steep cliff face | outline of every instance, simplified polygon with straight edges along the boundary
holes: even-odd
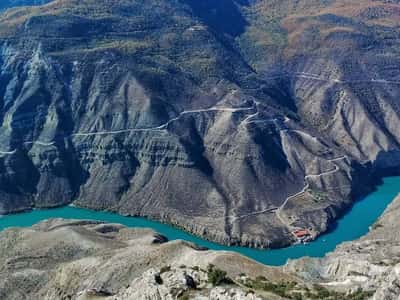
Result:
[[[284,3],[280,1],[200,1],[58,1],[39,7],[14,9],[0,15],[0,97],[1,101],[0,118],[0,202],[1,214],[36,207],[51,207],[70,203],[91,208],[112,210],[125,214],[147,216],[174,224],[219,242],[268,247],[282,246],[294,241],[291,232],[295,227],[309,228],[314,235],[326,230],[329,224],[351,201],[353,196],[364,191],[372,170],[397,168],[399,161],[399,134],[396,130],[399,114],[398,33],[397,2],[363,1],[356,5],[350,1],[300,1]]]

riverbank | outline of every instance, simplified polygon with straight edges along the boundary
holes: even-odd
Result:
[[[374,223],[384,211],[388,204],[395,198],[399,191],[400,177],[392,177],[383,179],[383,184],[377,187],[375,191],[360,201],[356,202],[350,211],[337,221],[337,225],[329,232],[321,236],[311,243],[291,246],[287,248],[268,250],[253,249],[242,247],[232,247],[220,245],[200,238],[168,225],[142,218],[131,217],[127,217],[108,212],[101,212],[73,207],[65,207],[47,210],[38,210],[12,215],[7,215],[0,219],[0,230],[11,227],[27,227],[44,220],[53,218],[97,220],[112,223],[118,223],[130,227],[150,228],[166,236],[170,240],[175,240],[180,239],[195,243],[200,246],[215,250],[234,251],[251,258],[263,264],[274,266],[280,266],[285,264],[288,259],[294,259],[306,256],[315,257],[322,257],[327,253],[333,251],[340,243],[357,239],[366,234]]]

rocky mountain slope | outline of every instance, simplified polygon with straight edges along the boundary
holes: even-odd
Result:
[[[145,216],[171,223],[218,242],[259,247],[280,247],[296,241],[291,233],[296,228],[307,228],[313,236],[325,231],[333,220],[351,204],[354,197],[369,190],[378,174],[398,171],[400,137],[397,128],[399,120],[399,1],[345,0],[310,1],[234,0],[215,1],[167,0],[138,1],[134,0],[58,0],[42,6],[13,9],[0,14],[0,213],[10,213],[26,209],[57,206],[73,202],[79,206],[116,211],[123,214]]]

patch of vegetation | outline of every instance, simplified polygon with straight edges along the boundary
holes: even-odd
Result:
[[[336,295],[338,295],[338,293],[329,291],[328,289],[319,285],[315,285],[314,287],[314,291],[312,292],[308,292],[306,295],[311,299],[336,299]]]
[[[376,292],[372,291],[364,291],[360,289],[359,290],[347,296],[346,300],[365,300],[371,298],[374,294]]]
[[[266,15],[257,10],[247,11],[246,17],[250,20],[250,25],[246,27],[245,32],[237,39],[243,56],[249,61],[252,67],[256,69],[262,66],[266,61],[274,59],[272,53],[279,53],[287,44],[287,33],[281,25],[281,18],[273,16]]]
[[[304,299],[302,293],[296,292],[295,292],[291,294],[291,299],[297,300],[301,300]]]
[[[350,276],[363,276],[365,275],[361,273],[356,271],[349,271],[348,274]]]
[[[259,275],[256,279],[252,280],[253,279],[248,279],[243,282],[242,281],[243,285],[249,288],[256,290],[260,290],[270,292],[285,298],[294,299],[296,298],[291,298],[292,295],[290,293],[297,284],[294,282],[289,282],[273,283],[269,281],[264,277]]]
[[[160,274],[161,274],[171,271],[171,266],[167,265],[169,266],[163,266],[160,270]]]
[[[312,289],[304,286],[300,286],[295,282],[283,282],[275,283],[271,282],[263,276],[259,276],[255,279],[247,279],[241,282],[244,286],[254,290],[264,291],[272,293],[284,298],[289,299],[299,300],[303,299],[328,300],[365,300],[371,297],[375,293],[368,291],[368,292],[360,290],[350,294],[342,293],[334,291],[329,290],[322,286],[318,285],[314,285]]]
[[[309,192],[313,198],[314,201],[317,202],[322,202],[326,200],[328,198],[327,193],[320,190],[312,189],[310,189]]]
[[[349,294],[342,293],[334,291],[331,291],[319,285],[314,285],[314,288],[312,292],[308,290],[305,294],[306,298],[310,299],[314,299],[341,300],[365,300],[370,298],[374,293],[375,292],[369,291],[363,291],[360,289],[353,293]]]
[[[197,271],[201,270],[200,269],[199,266],[194,266],[193,265],[192,270]]]
[[[383,225],[377,222],[373,224],[372,229],[375,230],[379,228],[385,227]]]
[[[256,281],[268,281],[268,279],[266,277],[262,276],[257,276],[256,279]]]
[[[214,265],[210,264],[207,269],[208,278],[208,282],[212,284],[213,286],[217,286],[223,283],[227,283],[229,284],[233,283],[231,279],[228,277],[227,276],[227,272],[217,268]]]
[[[178,297],[177,299],[180,300],[189,300],[190,298],[190,296],[186,293],[184,293],[184,294]]]

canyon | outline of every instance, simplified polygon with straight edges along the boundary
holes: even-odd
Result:
[[[265,248],[283,247],[296,242],[293,231],[305,228],[313,238],[328,230],[331,224],[350,207],[356,198],[371,191],[382,175],[397,173],[399,163],[398,100],[400,86],[398,46],[398,1],[280,1],[145,1],[58,1],[39,6],[11,8],[0,15],[0,146],[0,214],[8,214],[36,208],[48,208],[70,204],[92,209],[114,211],[124,215],[143,216],[178,226],[192,233],[223,244]]]
[[[298,243],[305,235],[310,241],[335,228],[335,222],[359,200],[374,190],[384,176],[400,175],[400,106],[400,0],[394,0],[75,0],[3,0],[0,4],[0,215],[72,205],[78,207],[130,216],[139,216],[169,224],[213,242],[256,248],[279,248]],[[10,226],[0,232],[0,298],[7,300],[34,299],[199,299],[253,300],[266,299],[397,299],[400,292],[400,264],[399,232],[400,197],[396,197],[366,235],[356,240],[343,243],[324,257],[294,259],[279,267],[265,266],[237,253],[211,250],[183,240],[171,240],[153,230],[91,220],[50,219],[25,228]]]

